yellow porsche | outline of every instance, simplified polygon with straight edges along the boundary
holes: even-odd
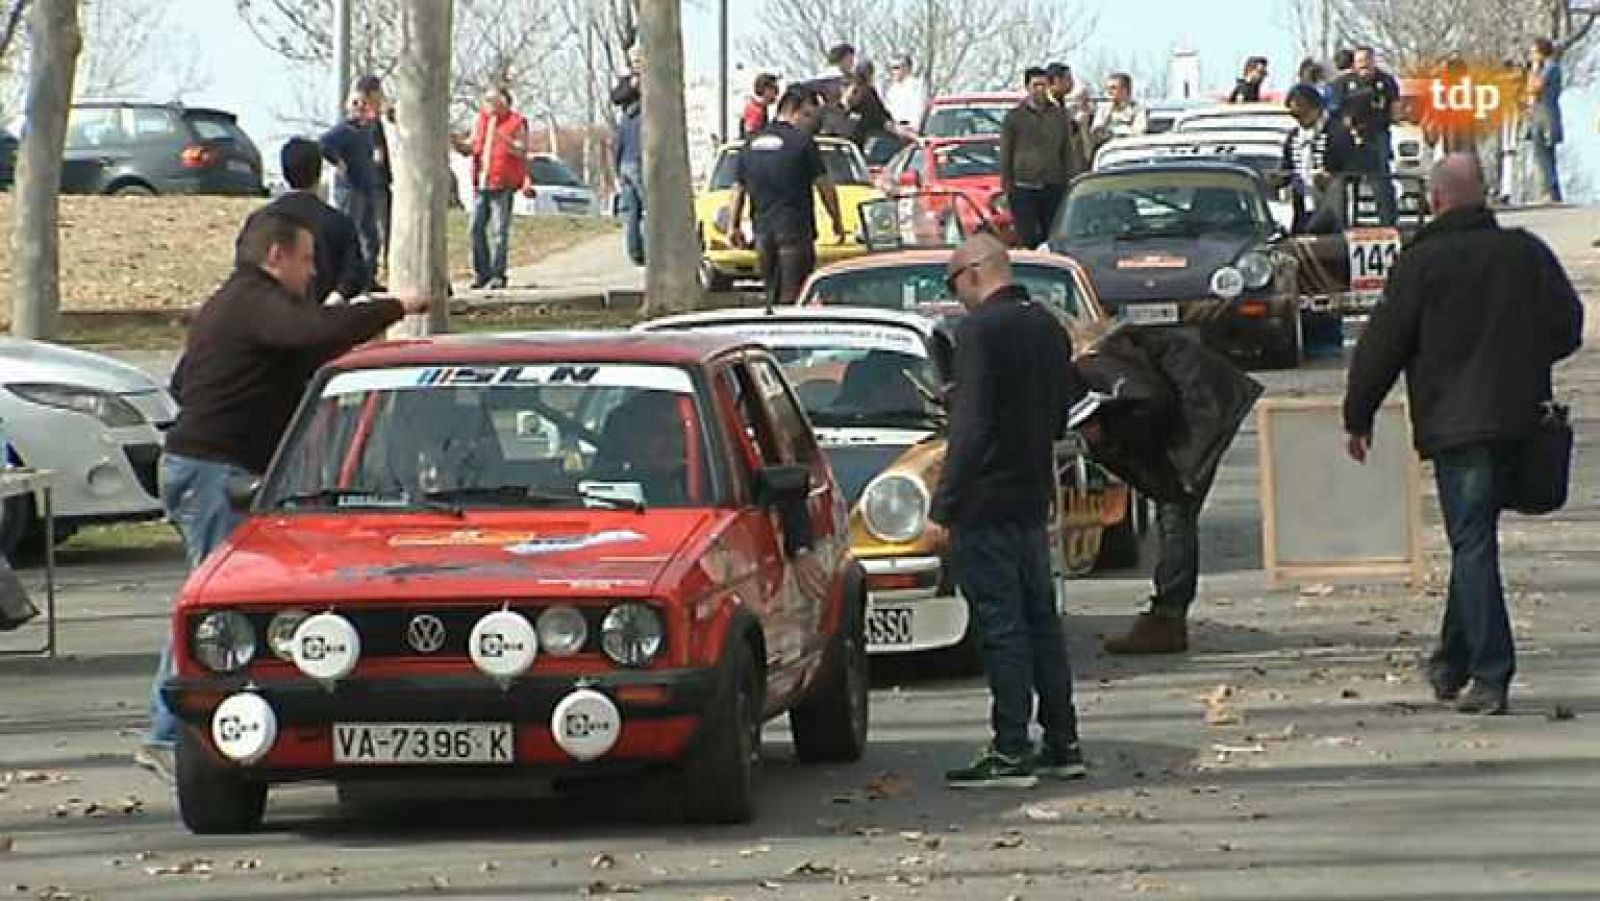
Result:
[[[735,248],[729,240],[735,161],[742,150],[742,143],[730,143],[720,149],[708,180],[695,202],[697,229],[702,251],[698,274],[702,289],[708,291],[727,291],[736,280],[760,280],[757,253],[752,249]],[[883,197],[872,185],[865,159],[854,143],[839,138],[819,137],[817,141],[824,163],[837,189],[847,238],[843,244],[835,242],[831,223],[819,197],[816,203],[817,225],[817,261],[819,266],[861,255],[866,250],[859,242],[859,204]],[[749,218],[747,213],[745,227],[748,236]]]

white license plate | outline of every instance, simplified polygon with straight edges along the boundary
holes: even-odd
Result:
[[[514,732],[510,723],[341,723],[334,726],[334,761],[340,764],[401,765],[458,764],[509,764],[514,762]]]
[[[913,610],[909,608],[872,608],[867,611],[866,630],[868,645],[905,645],[913,643]]]
[[[1121,307],[1121,317],[1125,322],[1138,325],[1167,324],[1177,323],[1179,319],[1178,305],[1174,303],[1163,303],[1161,304],[1131,304]]]

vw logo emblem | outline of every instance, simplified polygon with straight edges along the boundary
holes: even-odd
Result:
[[[445,643],[446,631],[445,626],[439,618],[430,614],[423,614],[412,618],[407,628],[406,637],[408,644],[417,652],[423,654],[431,654],[441,649]]]

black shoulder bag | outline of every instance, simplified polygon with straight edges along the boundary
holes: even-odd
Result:
[[[1552,513],[1564,507],[1568,496],[1574,435],[1570,422],[1570,412],[1567,406],[1554,401],[1548,401],[1540,405],[1538,422],[1533,433],[1517,448],[1515,463],[1509,476],[1503,507],[1525,515],[1540,515]]]

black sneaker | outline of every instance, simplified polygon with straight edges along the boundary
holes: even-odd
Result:
[[[1459,698],[1467,680],[1443,667],[1430,665],[1427,671],[1427,678],[1436,700],[1442,703],[1454,702]]]
[[[1078,745],[1074,744],[1061,748],[1044,747],[1032,760],[1032,770],[1038,776],[1045,779],[1064,781],[1080,779],[1087,775],[1086,763]]]
[[[1507,692],[1503,690],[1473,680],[1456,703],[1456,710],[1462,713],[1480,715],[1500,715],[1506,713],[1508,706]]]
[[[1039,781],[1027,756],[1010,757],[999,753],[991,748],[987,748],[967,767],[947,771],[945,776],[947,787],[954,789],[980,789],[1001,788],[1022,789],[1034,787]]]

